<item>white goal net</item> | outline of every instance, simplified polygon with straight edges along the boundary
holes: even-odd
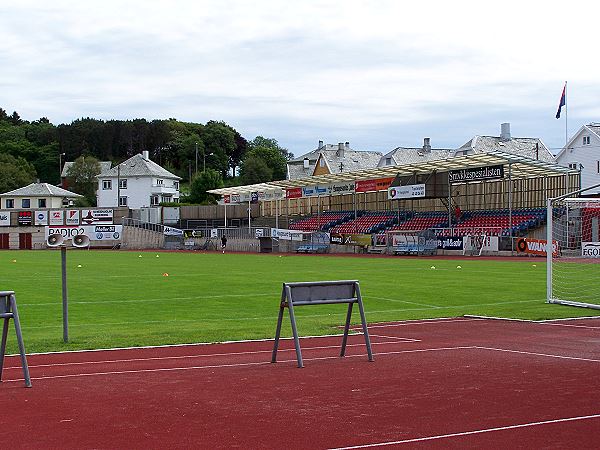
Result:
[[[547,242],[553,245],[547,245],[547,302],[554,303],[600,309],[600,237],[599,233],[600,215],[600,199],[567,197],[548,200],[548,224]]]

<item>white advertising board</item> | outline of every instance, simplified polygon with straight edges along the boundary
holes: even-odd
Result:
[[[63,225],[64,223],[64,210],[53,210],[49,212],[49,225]]]
[[[79,225],[80,220],[79,217],[79,210],[66,210],[65,215],[65,225]]]
[[[81,223],[85,225],[98,224],[113,224],[113,209],[82,209],[81,212]]]
[[[10,212],[8,211],[0,211],[0,226],[10,226]]]
[[[388,199],[401,199],[420,198],[425,197],[425,184],[418,184],[414,185],[398,186],[388,188]]]
[[[68,240],[77,235],[86,235],[93,241],[120,240],[122,235],[122,225],[82,225],[78,226],[49,226],[45,227],[45,236],[47,240],[49,235],[56,234],[62,235],[64,239]]]
[[[34,224],[37,225],[41,225],[43,226],[48,225],[48,211],[44,210],[38,210],[40,211],[35,211]]]

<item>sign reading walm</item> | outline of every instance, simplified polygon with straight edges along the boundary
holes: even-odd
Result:
[[[494,166],[489,166],[449,171],[449,182],[454,183],[489,180],[494,179],[504,178],[504,174],[503,165],[498,165]]]

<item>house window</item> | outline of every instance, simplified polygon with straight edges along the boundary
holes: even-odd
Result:
[[[598,161],[597,162],[597,173],[600,174],[600,160]]]
[[[151,196],[151,204],[152,206],[156,206],[159,205],[160,201],[160,200],[159,196],[155,195],[153,196]]]
[[[325,162],[323,158],[321,158],[319,163],[320,167],[325,167]]]
[[[575,169],[575,170],[579,169],[579,163],[575,162],[571,163],[569,163],[569,168],[571,169]]]
[[[590,136],[583,136],[583,145],[590,145]]]
[[[387,157],[385,161],[386,166],[387,165],[391,165],[391,157]]]
[[[178,181],[174,181],[173,184],[174,188],[178,190],[179,188],[179,183]]]
[[[21,207],[24,208],[30,208],[31,206],[31,200],[26,198],[23,198],[21,204],[22,202]]]
[[[6,208],[14,208],[14,199],[6,199]]]
[[[163,180],[161,179],[157,179],[157,185],[163,185]]]
[[[103,180],[102,183],[102,189],[105,190],[112,190],[112,180]]]
[[[119,182],[119,188],[122,189],[127,189],[127,179],[120,179]]]
[[[46,208],[46,199],[38,199],[38,207],[41,208]]]
[[[124,207],[127,206],[128,198],[127,196],[120,196],[119,199],[119,205],[120,207]]]

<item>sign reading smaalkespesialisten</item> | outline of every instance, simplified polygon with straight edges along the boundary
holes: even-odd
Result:
[[[489,166],[449,171],[449,182],[453,183],[488,180],[502,178],[504,178],[504,174],[503,165],[498,165],[494,166]]]

